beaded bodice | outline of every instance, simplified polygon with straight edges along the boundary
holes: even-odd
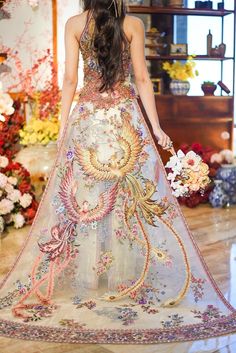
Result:
[[[129,45],[124,49],[123,54],[123,79],[119,81],[115,84],[114,89],[101,93],[99,89],[102,83],[100,78],[101,74],[97,61],[96,54],[93,49],[93,37],[95,22],[93,16],[90,15],[86,25],[80,39],[80,48],[84,63],[84,85],[80,93],[80,100],[84,99],[95,102],[102,98],[104,103],[109,103],[109,101],[114,99],[119,100],[126,98],[133,98],[135,95],[133,87],[131,83],[131,65],[130,50]]]

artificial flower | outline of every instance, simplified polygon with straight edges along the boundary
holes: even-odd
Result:
[[[223,149],[225,150],[221,150],[219,153],[222,158],[222,161],[227,163],[228,164],[232,164],[234,160],[234,156],[233,151],[228,149]]]
[[[8,181],[8,177],[2,173],[0,171],[0,188],[5,188],[5,186],[6,186]]]
[[[21,213],[15,213],[17,214],[13,214],[12,219],[13,223],[14,221],[14,226],[16,229],[21,228],[22,228],[25,222],[25,220]]]
[[[30,205],[32,201],[32,196],[28,193],[26,193],[21,196],[19,202],[20,200],[20,205],[24,208],[26,208]]]
[[[5,120],[6,120],[4,115],[10,115],[14,113],[13,102],[13,101],[9,94],[3,92],[3,89],[1,81],[0,83],[0,121],[5,122]]]
[[[10,200],[5,198],[0,201],[0,215],[5,215],[11,212],[14,208],[14,203]]]
[[[9,178],[8,176],[8,183],[13,184],[11,185],[16,185],[17,183],[17,178],[15,177],[10,176]]]
[[[184,158],[183,156],[182,163],[184,168],[188,168],[194,171],[198,171],[200,167],[201,159],[201,157],[197,155],[194,151],[189,151],[185,156]]]
[[[211,157],[210,162],[212,163],[217,162],[215,163],[221,164],[223,162],[223,158],[221,154],[219,153],[214,153]]]
[[[10,193],[9,193],[7,197],[13,202],[14,202],[14,203],[19,201],[21,196],[21,192],[19,190],[15,189]]]
[[[9,162],[8,163],[8,158],[4,156],[0,156],[0,168],[4,168],[7,167],[7,166]]]
[[[184,63],[177,61],[173,62],[172,64],[168,62],[164,62],[162,66],[164,70],[168,73],[171,79],[176,80],[185,81],[196,76],[198,76],[198,72],[195,68],[196,64],[193,60],[193,57],[188,57],[188,60]]]

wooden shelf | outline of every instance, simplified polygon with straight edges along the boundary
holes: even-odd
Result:
[[[234,11],[232,10],[225,10],[227,9],[221,10],[206,9],[184,8],[173,8],[167,7],[145,6],[137,6],[132,5],[128,6],[128,12],[139,14],[137,13],[144,14],[162,14],[177,15],[181,15],[206,16],[210,16],[221,17],[234,13]]]
[[[191,55],[175,55],[177,56],[171,55],[159,55],[153,56],[155,55],[147,55],[146,58],[148,60],[185,60]],[[197,55],[192,59],[197,60],[202,60],[215,61],[219,61],[232,60],[235,58],[231,57],[215,57],[204,55]]]

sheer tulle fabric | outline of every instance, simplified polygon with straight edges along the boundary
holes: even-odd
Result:
[[[85,83],[78,102],[67,122],[64,135],[50,179],[36,218],[23,248],[14,266],[2,284],[0,306],[0,321],[1,333],[6,336],[31,339],[65,342],[130,343],[149,343],[198,339],[236,331],[235,310],[225,299],[209,275],[169,186],[162,163],[138,105],[130,79],[130,63],[129,48],[123,53],[126,81],[118,82],[113,92],[99,93],[99,72],[92,48],[93,17],[90,17],[82,36],[80,44],[84,62]]]

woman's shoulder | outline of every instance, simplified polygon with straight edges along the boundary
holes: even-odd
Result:
[[[136,26],[143,27],[144,25],[143,21],[138,17],[136,16],[130,15],[126,15],[125,18],[124,23],[125,21],[127,25]]]
[[[124,30],[128,32],[139,31],[144,29],[144,25],[143,21],[139,18],[135,16],[130,15],[126,15],[124,21]]]
[[[144,25],[143,21],[139,18],[135,16],[130,15],[126,15],[124,21],[124,30],[128,38],[130,37],[135,33],[140,33],[144,31]]]
[[[67,21],[65,26],[71,30],[75,33],[82,32],[83,29],[86,23],[88,14],[88,11],[86,11],[80,14],[76,15],[75,15],[69,18]]]

